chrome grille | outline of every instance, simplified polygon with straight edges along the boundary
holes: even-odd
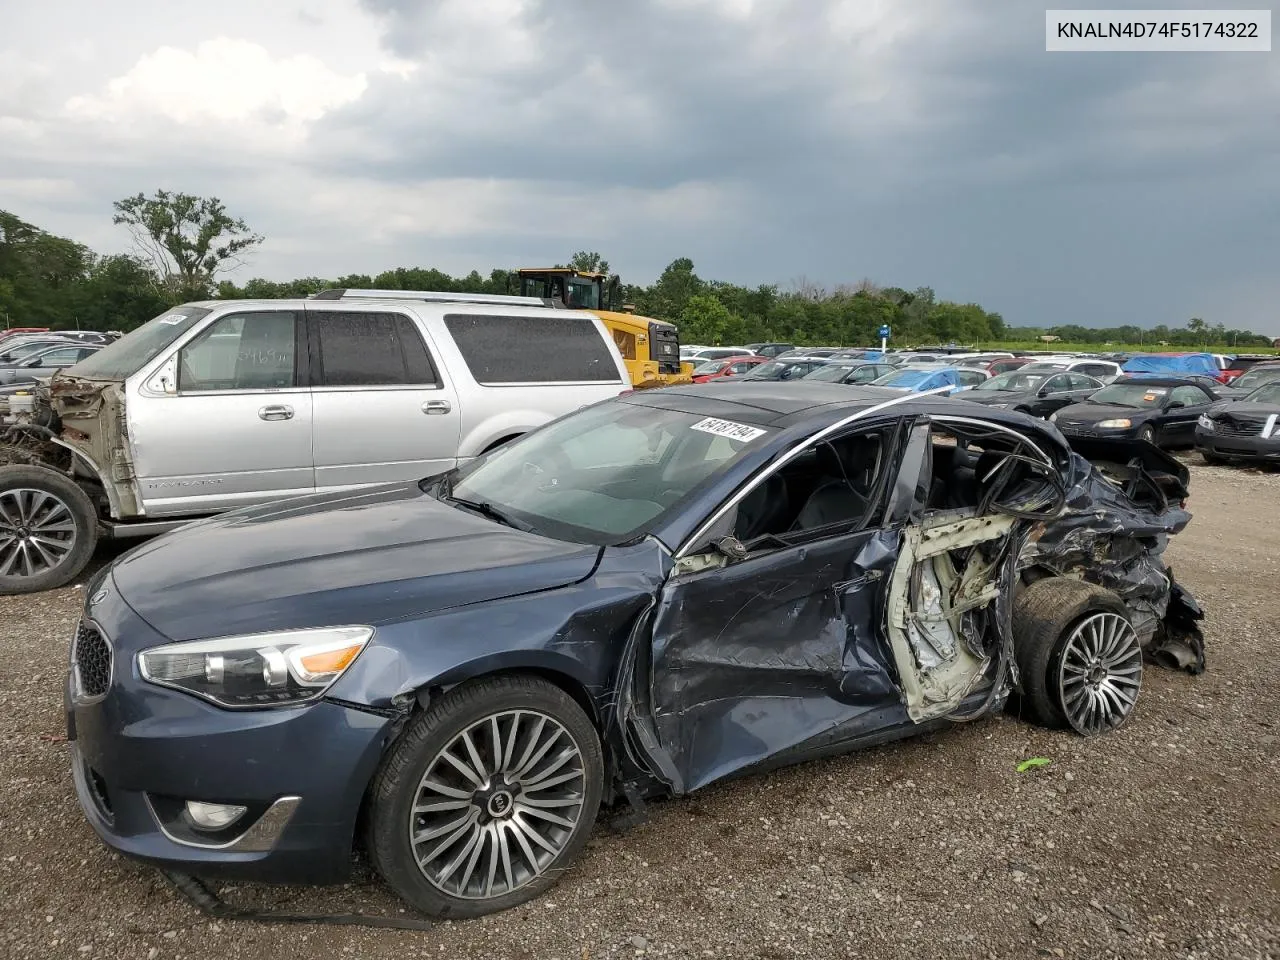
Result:
[[[87,697],[100,697],[107,693],[111,681],[113,653],[110,644],[94,624],[81,620],[77,626],[73,647],[72,661],[78,692]]]
[[[1054,422],[1061,431],[1075,435],[1082,436],[1093,436],[1097,435],[1097,431],[1091,422],[1066,420],[1060,419]]]
[[[1215,419],[1215,432],[1225,436],[1248,437],[1260,437],[1266,424],[1266,418],[1257,418],[1241,416],[1231,416]]]

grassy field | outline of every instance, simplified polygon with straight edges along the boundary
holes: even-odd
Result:
[[[1280,351],[1269,347],[1234,347],[1222,344],[1213,344],[1195,347],[1188,347],[1171,345],[1119,343],[1091,343],[1059,342],[1045,343],[1038,341],[1002,341],[979,343],[974,348],[978,350],[991,351],[996,350],[1005,351],[1026,350],[1074,352],[1137,352],[1152,353],[1175,352],[1201,352],[1230,355],[1241,354],[1255,354],[1278,355]]]

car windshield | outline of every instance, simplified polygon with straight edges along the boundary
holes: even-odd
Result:
[[[819,367],[805,375],[804,379],[809,379],[817,381],[839,382],[863,364],[857,363],[850,364],[844,363],[831,363]]]
[[[938,371],[928,370],[902,370],[893,372],[872,381],[872,385],[879,386],[889,386],[907,388],[915,388]]]
[[[1088,397],[1090,403],[1106,404],[1137,408],[1151,408],[1161,406],[1168,395],[1170,388],[1162,386],[1146,386],[1135,383],[1116,383],[1103,388]]]
[[[1267,383],[1251,393],[1243,400],[1252,403],[1280,405],[1280,382],[1273,381]]]
[[[747,380],[777,380],[792,379],[803,377],[808,370],[808,366],[803,364],[781,360],[775,360],[758,365],[742,379]]]
[[[694,369],[694,375],[702,375],[713,374],[718,372],[728,365],[729,360],[710,360],[702,363]]]
[[[979,384],[975,389],[982,391],[1030,391],[1038,389],[1043,382],[1048,378],[1049,373],[1027,373],[1020,371],[1001,374]]]
[[[1256,368],[1245,373],[1231,383],[1230,387],[1242,390],[1252,390],[1264,384],[1280,379],[1280,366],[1270,368]]]
[[[152,360],[184,333],[210,313],[210,309],[186,305],[174,308],[124,336],[66,370],[65,375],[94,380],[122,380],[132,375]]]
[[[627,541],[651,531],[669,509],[767,435],[766,428],[716,418],[611,399],[579,411],[444,476],[436,488],[441,500],[463,501],[523,529],[558,539],[602,545]],[[436,478],[428,478],[423,485],[436,484]]]

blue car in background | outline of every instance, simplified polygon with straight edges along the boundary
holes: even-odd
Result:
[[[873,385],[910,392],[920,393],[948,387],[947,396],[973,387],[989,378],[984,370],[953,367],[907,367],[875,380]]]

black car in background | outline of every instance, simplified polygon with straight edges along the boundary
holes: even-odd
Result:
[[[1095,378],[1074,372],[1050,373],[1044,371],[1025,373],[1016,370],[998,375],[959,395],[967,400],[996,408],[1011,409],[1044,418],[1065,406],[1082,402],[1106,385]]]
[[[1280,379],[1265,383],[1242,400],[1215,404],[1198,418],[1194,436],[1195,444],[1206,462],[1217,463],[1236,461],[1280,461]]]
[[[783,356],[759,365],[745,376],[733,378],[734,382],[743,383],[766,381],[786,381],[802,379],[814,370],[824,366],[827,361],[823,358],[810,356],[793,358]]]
[[[1090,396],[1087,401],[1063,407],[1049,418],[1067,437],[1134,438],[1148,441],[1162,447],[1185,446],[1194,444],[1197,419],[1213,404],[1227,399],[1203,385],[1184,378],[1122,377]]]

